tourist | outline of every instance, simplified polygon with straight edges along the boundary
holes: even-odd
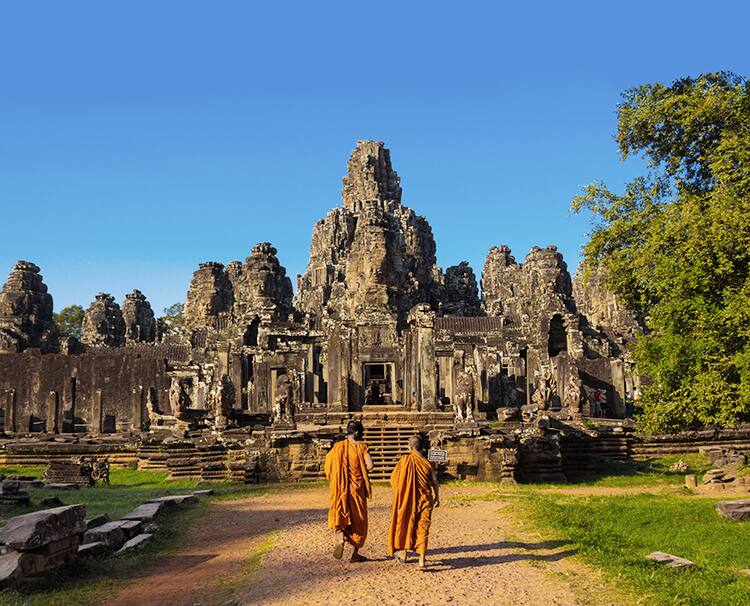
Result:
[[[391,519],[388,535],[388,553],[405,564],[408,556],[408,550],[416,551],[419,556],[419,567],[423,569],[426,565],[425,560],[427,550],[428,536],[433,508],[439,506],[439,490],[436,467],[422,454],[423,440],[416,434],[409,439],[410,453],[402,456],[391,474],[390,483],[393,490],[393,499]],[[398,551],[403,551],[403,556],[396,555]]]
[[[329,502],[328,527],[341,534],[334,546],[333,555],[337,560],[343,557],[345,542],[354,546],[350,562],[360,562],[368,559],[358,553],[365,543],[368,527],[367,499],[372,495],[369,473],[374,466],[366,444],[362,440],[365,429],[360,422],[352,420],[347,424],[347,437],[334,445],[327,455],[325,461],[325,471],[329,484]]]

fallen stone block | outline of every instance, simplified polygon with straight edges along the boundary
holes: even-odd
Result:
[[[0,556],[0,586],[5,587],[19,581],[23,578],[23,572],[21,560],[23,553],[16,551],[11,551]]]
[[[77,504],[38,511],[14,517],[9,520],[4,528],[0,529],[0,543],[4,544],[17,551],[26,551],[38,548],[71,536],[80,534],[86,530],[85,521],[85,505]]]
[[[43,488],[50,490],[77,490],[81,487],[75,483],[62,482],[57,483],[50,483],[44,484]]]
[[[120,525],[124,532],[127,540],[128,540],[139,534],[142,532],[144,523],[139,520],[120,520]]]
[[[153,520],[161,511],[165,504],[161,502],[149,502],[141,505],[121,518],[124,520],[137,520],[147,522]]]
[[[684,486],[689,489],[695,489],[697,488],[697,484],[696,475],[694,474],[686,474],[685,477]]]
[[[125,532],[120,521],[112,521],[86,531],[83,544],[98,542],[103,542],[112,550],[116,549],[123,545],[127,539]]]
[[[186,495],[175,495],[160,497],[151,499],[146,503],[162,503],[167,506],[172,506],[195,502],[197,497],[193,494],[188,494]]]
[[[9,494],[0,493],[0,504],[5,505],[15,505],[22,506],[30,504],[30,498],[27,492],[20,489],[17,493]]]
[[[85,543],[79,546],[77,553],[79,557],[91,557],[105,554],[111,551],[108,545],[101,541],[90,543]]]
[[[101,514],[90,519],[86,520],[87,530],[100,526],[106,523],[111,521],[110,517],[106,514]]]
[[[742,521],[750,519],[750,500],[743,500],[720,501],[715,504],[715,509],[724,517],[733,521]]]
[[[651,553],[646,556],[646,559],[662,564],[668,567],[677,569],[695,566],[695,563],[684,558],[663,552],[656,551]]]
[[[151,539],[153,535],[148,533],[144,533],[137,535],[125,543],[116,553],[121,553],[132,550],[139,547],[143,546],[147,541]]]
[[[192,494],[197,497],[213,495],[214,491],[211,489],[203,489],[205,490],[200,490],[192,491],[191,495]]]

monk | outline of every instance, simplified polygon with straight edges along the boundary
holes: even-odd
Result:
[[[439,489],[436,467],[422,455],[423,441],[419,434],[409,438],[410,453],[402,456],[391,474],[390,483],[393,490],[393,502],[388,537],[388,553],[405,564],[408,550],[416,551],[419,556],[419,568],[425,568],[428,540],[428,536],[433,508],[439,506]],[[395,554],[403,550],[403,558]]]
[[[373,469],[373,461],[363,440],[364,429],[360,421],[350,421],[347,426],[347,438],[336,443],[326,456],[325,463],[325,471],[329,484],[329,502],[328,527],[341,534],[333,549],[333,555],[337,560],[343,557],[345,542],[350,544],[354,547],[350,562],[360,562],[368,560],[358,552],[363,546],[367,537],[368,525],[367,499],[373,496],[368,472]]]

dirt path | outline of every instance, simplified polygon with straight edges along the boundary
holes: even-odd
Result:
[[[574,551],[562,541],[542,541],[538,535],[521,535],[509,502],[469,499],[490,492],[488,488],[444,487],[443,494],[444,505],[434,512],[431,536],[430,569],[422,573],[414,563],[403,565],[385,557],[385,537],[389,512],[390,490],[378,485],[370,506],[370,535],[363,553],[373,560],[363,564],[352,564],[331,558],[332,534],[325,526],[326,490],[320,487],[283,491],[245,499],[213,503],[210,512],[192,528],[176,554],[163,560],[104,603],[110,605],[206,606],[215,604],[322,605],[353,602],[357,604],[450,604],[579,605],[610,604],[596,575],[570,558]],[[274,546],[262,558],[256,569],[248,576],[248,561],[259,545]]]

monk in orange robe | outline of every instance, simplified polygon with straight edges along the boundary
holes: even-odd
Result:
[[[393,501],[388,538],[388,554],[394,556],[402,562],[406,562],[408,550],[416,551],[419,556],[419,567],[424,569],[428,542],[428,536],[433,508],[439,506],[439,489],[436,467],[426,459],[422,453],[423,441],[420,436],[416,435],[409,438],[410,454],[403,455],[391,474],[390,483],[393,490]],[[395,553],[403,550],[403,558]]]
[[[342,559],[345,542],[354,546],[350,562],[360,562],[368,559],[358,553],[365,542],[368,529],[367,500],[372,494],[369,472],[374,466],[366,444],[362,441],[364,429],[360,421],[350,421],[347,426],[347,438],[336,443],[326,456],[325,463],[325,471],[329,484],[329,502],[328,527],[341,534],[334,547],[333,554],[336,559]]]

